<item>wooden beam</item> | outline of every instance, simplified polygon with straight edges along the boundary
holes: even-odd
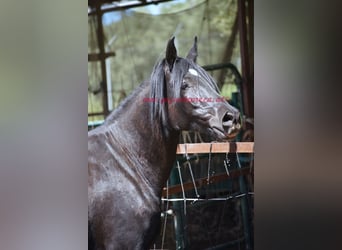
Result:
[[[103,59],[101,56],[102,56],[101,54],[97,53],[91,53],[93,54],[88,54],[88,61],[99,61]],[[112,56],[114,57],[115,56],[115,52],[108,52],[103,54],[104,59],[105,59]]]
[[[187,154],[202,153],[235,153],[254,153],[254,142],[232,142],[220,143],[214,142],[216,143],[196,143],[182,144],[178,144],[177,149],[177,154],[184,154],[189,153]],[[211,146],[211,151],[210,149]]]
[[[96,12],[97,18],[96,16],[97,24],[97,38],[100,57],[101,71],[101,81],[100,81],[102,90],[103,92],[102,99],[103,113],[104,111],[106,117],[109,113],[108,104],[108,94],[107,87],[106,70],[105,53],[104,36],[102,18],[103,13],[101,13],[101,4],[100,2],[96,2]]]
[[[103,112],[96,112],[94,113],[88,113],[88,116],[98,116],[105,115],[105,113]]]
[[[172,1],[174,0],[151,0],[145,1],[147,0],[143,1],[126,1],[128,2],[120,1],[115,1],[119,3],[114,3],[111,5],[105,5],[101,7],[101,13],[111,12],[114,11],[118,11],[133,8],[140,7],[152,4],[156,5],[160,3]],[[91,7],[91,9],[88,8],[88,16],[90,16],[96,14],[96,12],[94,9],[94,7],[98,1],[92,1],[90,2],[95,2],[95,4],[90,4],[88,1],[88,7]],[[104,1],[101,2],[107,2],[106,0]],[[101,3],[100,3],[101,5],[103,4]]]
[[[254,117],[254,80],[252,75],[251,77],[251,73],[250,66],[251,68],[250,57],[250,53],[248,40],[247,35],[247,28],[246,5],[246,0],[238,0],[238,11],[239,27],[240,49],[241,57],[242,79],[243,79],[241,89],[242,93],[244,113],[245,113],[247,117]]]
[[[221,59],[222,63],[229,62],[231,61],[232,56],[236,39],[238,31],[238,15],[237,15],[233,24],[231,34],[227,42],[225,50],[223,54],[222,61]],[[227,68],[224,68],[220,70],[217,82],[219,89],[222,89],[227,72]]]

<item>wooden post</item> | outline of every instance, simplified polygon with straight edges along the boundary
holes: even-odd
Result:
[[[238,11],[239,25],[240,47],[241,54],[242,72],[242,88],[243,100],[244,112],[247,117],[254,117],[254,80],[251,74],[250,52],[249,47],[249,42],[251,43],[254,41],[248,41],[247,29],[246,14],[246,0],[238,0]]]
[[[102,18],[101,3],[98,1],[96,5],[97,31],[97,35],[98,45],[100,52],[99,54],[101,66],[101,80],[102,78],[101,84],[101,88],[103,91],[103,112],[106,117],[109,113],[108,106],[107,88],[106,69],[106,65],[105,60],[106,60],[104,44],[103,26],[102,22]]]

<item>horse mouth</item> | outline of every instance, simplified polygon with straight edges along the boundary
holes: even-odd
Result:
[[[239,132],[241,128],[241,124],[240,123],[236,123],[236,124],[231,123],[231,125],[230,123],[227,130],[227,134],[226,132],[228,138],[232,138],[236,137],[236,136]],[[226,126],[226,124],[223,125]]]
[[[235,138],[239,132],[241,127],[241,125],[239,124],[232,124],[227,128],[229,129],[224,130],[224,128],[216,127],[217,126],[212,127],[212,129],[215,134],[218,138],[218,139],[223,140],[231,140]]]

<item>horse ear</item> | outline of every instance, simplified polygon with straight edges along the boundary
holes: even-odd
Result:
[[[196,63],[197,57],[198,56],[197,49],[197,36],[195,36],[194,41],[194,43],[192,47],[188,53],[187,57],[186,58],[190,60],[191,60]]]
[[[174,41],[175,37],[172,37],[168,42],[166,50],[166,61],[170,69],[170,71],[172,71],[173,65],[177,57],[177,52],[176,48],[174,44]]]

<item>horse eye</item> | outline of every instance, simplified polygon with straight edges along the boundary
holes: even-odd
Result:
[[[189,84],[184,82],[181,87],[182,90],[184,90],[188,88],[189,88]]]

